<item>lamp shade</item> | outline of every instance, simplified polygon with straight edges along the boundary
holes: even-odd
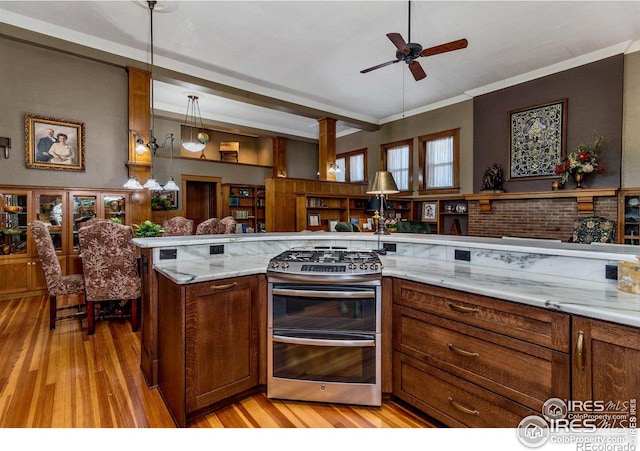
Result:
[[[391,173],[387,171],[377,171],[374,176],[369,185],[368,189],[367,194],[392,194],[399,193],[398,189]]]

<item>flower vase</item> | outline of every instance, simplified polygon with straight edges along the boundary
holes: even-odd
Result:
[[[581,189],[583,188],[582,184],[584,180],[585,176],[584,173],[575,172],[573,175],[574,175],[574,179],[576,183],[576,189]]]

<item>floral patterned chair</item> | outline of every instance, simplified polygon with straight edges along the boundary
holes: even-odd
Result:
[[[92,335],[95,331],[95,324],[96,320],[117,318],[124,319],[130,319],[133,331],[138,329],[139,298],[141,297],[141,281],[138,273],[136,249],[132,242],[133,232],[132,227],[115,223],[111,221],[100,221],[89,226],[83,227],[78,231],[85,282],[85,297],[87,305],[88,327],[88,334]],[[95,309],[97,303],[100,309]]]
[[[211,218],[204,221],[197,226],[196,231],[196,235],[222,234],[225,230],[225,225],[221,223],[221,221],[217,218]]]
[[[193,231],[194,221],[190,219],[185,218],[181,216],[177,216],[165,221],[164,220],[162,227],[164,231],[163,236],[180,236],[193,235]]]
[[[572,236],[570,242],[576,243],[589,244],[593,242],[606,243],[614,243],[616,222],[602,217],[591,216],[586,218],[576,219],[574,222]]]
[[[87,316],[83,309],[85,302],[62,307],[57,307],[57,296],[76,294],[82,294],[85,290],[85,284],[83,274],[76,274],[63,276],[61,268],[50,233],[45,223],[41,221],[35,220],[30,223],[32,233],[36,247],[43,269],[49,295],[50,313],[49,317],[50,329],[55,329],[55,322],[63,319]],[[58,313],[73,308],[76,312],[58,317]]]
[[[227,234],[232,234],[236,232],[236,228],[237,222],[230,216],[228,216],[223,218],[219,221],[226,227],[222,233]]]

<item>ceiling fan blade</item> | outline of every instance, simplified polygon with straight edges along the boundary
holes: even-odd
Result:
[[[410,70],[416,81],[423,79],[427,76],[422,67],[417,61],[413,61],[409,64],[408,65]]]
[[[451,51],[462,49],[467,47],[468,43],[469,42],[465,39],[458,40],[425,49],[420,52],[420,56],[423,57],[430,56]]]
[[[360,73],[367,73],[376,69],[378,69],[386,66],[395,63],[399,62],[401,60],[393,60],[365,69],[360,71]]]
[[[396,47],[400,51],[405,54],[408,54],[410,50],[407,44],[399,33],[389,33],[386,35]]]

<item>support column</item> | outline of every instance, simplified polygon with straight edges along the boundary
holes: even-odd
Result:
[[[283,137],[273,137],[273,177],[287,177],[286,158],[286,145],[287,139]]]
[[[334,168],[335,170],[336,147],[336,119],[330,118],[323,118],[318,120],[319,124],[319,159],[318,164],[319,180],[336,180],[335,173],[331,174],[328,171],[330,164],[334,163]]]

